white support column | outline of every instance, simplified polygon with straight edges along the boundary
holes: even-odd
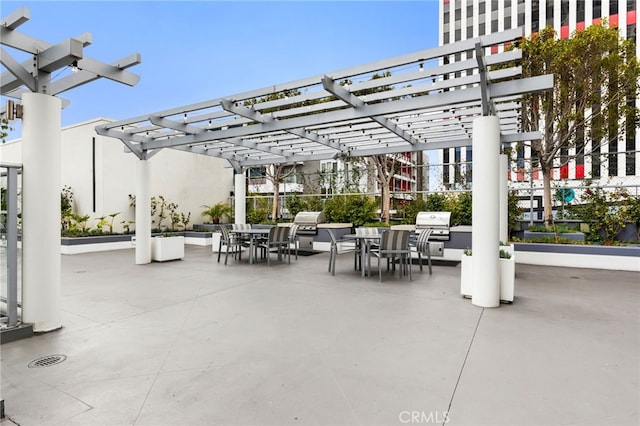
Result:
[[[151,205],[150,182],[150,166],[148,160],[138,160],[136,166],[136,198],[135,221],[136,249],[135,247],[136,265],[149,264],[151,261]]]
[[[499,154],[499,184],[500,188],[499,201],[499,216],[500,220],[499,225],[499,240],[506,243],[509,239],[508,207],[508,156],[504,154]]]
[[[235,205],[235,223],[239,223],[242,224],[246,223],[246,178],[244,173],[236,173],[234,176],[234,183]]]
[[[472,301],[474,305],[482,307],[498,307],[500,302],[499,246],[500,204],[500,169],[499,165],[500,137],[500,126],[498,117],[493,116],[477,117],[473,122],[473,177],[472,252],[473,270],[478,272],[474,274]]]
[[[33,324],[35,332],[46,332],[62,327],[60,286],[61,280],[61,256],[60,241],[61,217],[60,202],[61,180],[61,100],[52,96],[38,93],[25,93],[22,97],[24,112],[22,124],[22,160],[23,164],[22,187],[22,322]]]

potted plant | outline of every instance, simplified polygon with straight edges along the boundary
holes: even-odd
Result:
[[[232,212],[232,208],[227,204],[221,202],[210,206],[205,205],[201,206],[205,208],[205,210],[201,212],[201,216],[208,216],[210,219],[212,224],[220,224],[223,219],[231,216]]]

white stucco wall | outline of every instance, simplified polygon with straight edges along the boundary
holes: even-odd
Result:
[[[120,140],[97,135],[94,129],[96,125],[110,121],[105,119],[97,119],[62,128],[62,184],[70,186],[74,194],[74,210],[78,215],[90,214],[93,219],[88,224],[93,227],[98,222],[95,218],[119,212],[114,221],[114,231],[122,232],[122,221],[134,221],[134,211],[130,205],[129,194],[135,194],[135,168],[136,158],[133,154],[124,152],[124,146]],[[172,150],[163,150],[149,160],[151,168],[151,192],[153,196],[163,195],[168,202],[178,203],[178,212],[191,213],[190,227],[194,224],[202,223],[207,219],[201,216],[202,206],[228,201],[229,194],[233,189],[233,171],[224,160]],[[21,163],[21,140],[0,144],[0,161]],[[93,197],[92,146],[95,137],[95,211]],[[168,225],[171,221],[165,220],[162,225]]]

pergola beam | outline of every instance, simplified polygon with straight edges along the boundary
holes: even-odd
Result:
[[[221,106],[227,111],[244,117],[263,124],[274,120],[273,116],[264,115],[259,112],[243,106],[238,106],[232,101],[224,98],[221,102]],[[332,142],[326,136],[319,136],[317,133],[300,128],[293,128],[284,130],[296,136],[339,150],[343,149],[340,145]]]
[[[14,30],[24,23],[30,19],[30,10],[26,7],[22,6],[17,9],[4,18],[0,22],[0,27],[6,28],[10,30]]]
[[[323,88],[336,96],[354,108],[362,110],[368,108],[364,101],[359,98],[352,93],[342,87],[326,75],[322,79]],[[371,118],[378,123],[393,133],[399,136],[411,144],[417,144],[419,141],[385,117],[373,116]]]
[[[0,48],[0,63],[7,68],[8,72],[4,73],[2,77],[12,75],[14,76],[13,80],[13,86],[7,86],[7,89],[12,90],[19,87],[23,84],[27,86],[30,91],[36,91],[36,79],[25,67],[14,59],[4,48]],[[2,86],[2,93],[5,93],[5,83]],[[3,77],[2,79],[3,83],[5,80]]]

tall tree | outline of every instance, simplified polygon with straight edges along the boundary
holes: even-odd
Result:
[[[550,26],[519,43],[524,55],[522,63],[524,77],[551,73],[555,74],[553,90],[525,96],[523,100],[522,124],[525,131],[540,130],[542,138],[531,143],[533,161],[537,161],[543,176],[544,198],[544,220],[546,225],[552,221],[551,186],[553,168],[557,165],[557,159],[562,150],[575,146],[583,147],[583,137],[591,141],[591,149],[598,148],[601,144],[614,142],[624,134],[624,128],[629,129],[629,123],[638,123],[638,109],[631,100],[637,99],[639,91],[639,75],[640,65],[635,54],[635,46],[632,41],[621,38],[616,28],[609,28],[605,22],[574,33],[569,39],[558,39],[554,30]]]
[[[279,184],[285,182],[285,179],[293,175],[296,171],[296,165],[274,164],[265,168],[266,172],[266,177],[271,183],[273,187],[273,192],[274,196],[272,206],[272,220],[276,221],[278,217],[279,198],[280,190]]]
[[[395,155],[388,155],[375,155],[370,157],[375,168],[377,180],[380,188],[381,197],[382,201],[381,216],[385,223],[389,223],[390,218],[391,200],[391,191],[390,187],[392,178],[396,172],[396,159]]]

